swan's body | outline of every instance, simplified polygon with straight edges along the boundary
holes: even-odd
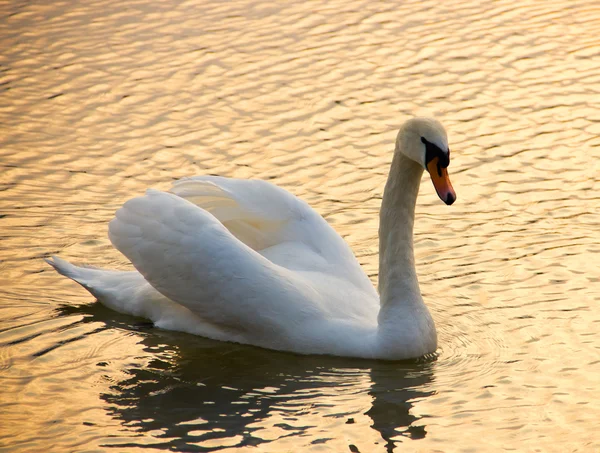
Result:
[[[209,176],[186,179],[175,183],[170,193],[149,190],[145,196],[127,201],[110,223],[109,236],[115,247],[131,260],[137,271],[125,272],[79,267],[58,258],[48,262],[59,272],[80,283],[105,305],[117,311],[147,318],[161,328],[183,331],[211,338],[306,354],[326,354],[367,358],[398,359],[417,357],[436,351],[437,343],[434,322],[421,297],[414,265],[412,237],[415,205],[423,169],[436,164],[440,178],[443,172],[439,164],[448,148],[445,132],[438,122],[427,119],[414,119],[407,122],[400,131],[381,210],[380,237],[380,298],[347,244],[309,205],[283,189],[261,180],[240,180]],[[444,181],[436,186],[439,195],[449,204],[455,200],[451,186],[443,187]]]

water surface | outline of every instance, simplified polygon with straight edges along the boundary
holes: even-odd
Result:
[[[4,451],[195,451],[234,450],[260,452],[341,451],[599,451],[600,299],[600,117],[597,104],[600,87],[600,12],[595,1],[399,2],[340,1],[280,3],[248,2],[100,1],[84,2],[6,2],[0,6],[0,306],[0,445]],[[376,285],[378,212],[397,127],[414,114],[436,115],[448,128],[453,159],[449,170],[459,199],[451,208],[441,204],[427,179],[423,180],[415,224],[417,268],[423,295],[437,323],[440,342],[439,359],[426,363],[386,363],[323,357],[301,357],[152,329],[139,319],[118,315],[97,305],[83,289],[52,272],[41,258],[54,254],[78,262],[126,270],[128,263],[107,241],[107,223],[123,202],[150,187],[166,189],[175,178],[203,173],[269,179],[311,203],[349,243]]]

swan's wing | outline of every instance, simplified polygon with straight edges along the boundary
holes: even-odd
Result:
[[[336,277],[368,291],[373,292],[372,284],[364,273],[349,246],[325,220],[306,203],[284,189],[263,180],[243,180],[212,176],[200,176],[181,180],[174,183],[171,192],[193,203],[214,215],[230,232],[247,245],[273,262],[291,270],[298,271],[318,272]]]
[[[225,330],[243,335],[244,330],[250,332],[255,339],[289,328],[285,324],[299,322],[321,312],[319,295],[308,285],[296,279],[292,272],[273,263],[240,241],[211,214],[188,201],[173,194],[149,190],[145,196],[130,200],[117,212],[109,227],[109,237],[116,248],[124,254],[151,285],[168,298],[186,307],[206,320]]]
[[[212,214],[222,223],[240,240],[255,250],[262,250],[282,241],[284,231],[290,220],[298,218],[302,216],[291,195],[285,191],[264,181],[258,180],[238,180],[212,176],[202,176],[193,178],[185,178],[174,183],[171,192],[191,202]]]

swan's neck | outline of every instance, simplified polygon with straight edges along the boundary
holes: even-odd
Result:
[[[388,180],[384,192],[380,214],[379,241],[380,245],[379,260],[379,289],[381,304],[379,316],[379,325],[392,324],[407,316],[407,312],[424,307],[416,274],[413,247],[413,231],[415,208],[423,168],[415,162],[406,157],[397,149],[394,155]]]

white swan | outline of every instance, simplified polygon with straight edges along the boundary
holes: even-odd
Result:
[[[414,264],[413,231],[415,205],[423,169],[427,169],[439,196],[446,204],[452,204],[456,197],[448,178],[449,151],[446,132],[435,119],[415,118],[406,122],[400,129],[380,212],[380,250],[379,297],[347,244],[310,205],[282,189],[262,180],[241,180],[207,176],[195,177],[176,182],[169,193],[149,189],[145,196],[127,201],[110,223],[109,236],[114,246],[131,260],[137,271],[123,272],[75,266],[57,257],[47,261],[60,273],[81,284],[105,305],[117,311],[150,319],[157,327],[187,332],[211,338],[306,354],[319,354],[396,360],[418,357],[436,351],[437,337],[434,322],[421,297]]]

